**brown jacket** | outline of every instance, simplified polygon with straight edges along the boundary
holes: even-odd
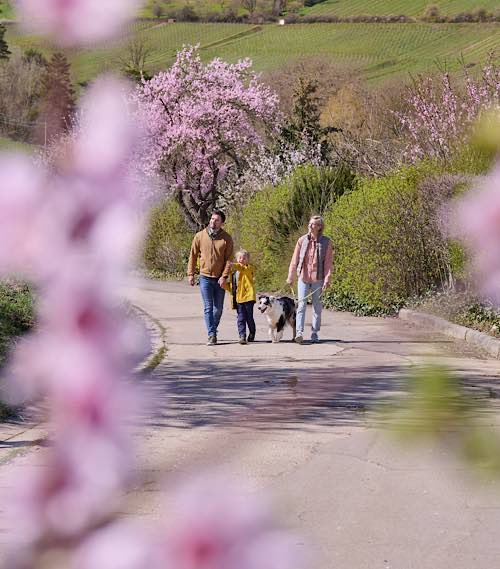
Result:
[[[188,276],[193,276],[196,270],[197,260],[200,257],[200,274],[204,276],[219,278],[222,276],[227,277],[230,272],[229,262],[232,258],[233,254],[233,241],[231,237],[228,233],[221,229],[218,235],[213,240],[209,235],[206,228],[196,234],[193,240],[190,253],[187,272]]]

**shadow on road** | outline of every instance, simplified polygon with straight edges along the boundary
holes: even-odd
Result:
[[[282,367],[247,364],[243,367],[219,361],[212,363],[191,360],[182,365],[164,364],[152,375],[143,377],[143,383],[153,405],[144,418],[144,423],[151,427],[174,427],[182,429],[206,426],[251,427],[255,429],[306,429],[313,426],[336,426],[366,424],[368,417],[370,421],[383,422],[386,417],[384,413],[398,397],[406,393],[409,369],[396,365],[377,365],[351,368],[338,366],[318,367],[288,367],[284,361]],[[481,387],[482,376],[469,371],[464,385],[475,385],[471,390],[472,396],[484,399],[483,412],[489,412],[488,391]]]

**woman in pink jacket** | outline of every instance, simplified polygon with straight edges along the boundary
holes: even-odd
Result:
[[[319,341],[318,334],[320,330],[322,305],[321,300],[321,294],[329,285],[331,277],[333,258],[333,252],[331,240],[323,235],[324,223],[323,218],[318,215],[311,218],[308,225],[309,232],[298,239],[289,267],[288,284],[293,285],[295,274],[298,278],[298,303],[295,341],[300,344],[303,340],[307,299],[312,296],[313,317],[311,331],[311,342],[315,343]]]

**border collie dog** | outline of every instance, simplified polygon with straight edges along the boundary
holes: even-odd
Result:
[[[269,328],[269,335],[273,343],[279,342],[282,338],[284,329],[286,324],[292,327],[293,331],[292,342],[295,338],[296,330],[296,306],[294,300],[288,297],[277,297],[266,295],[259,295],[258,300],[258,310],[267,317]]]

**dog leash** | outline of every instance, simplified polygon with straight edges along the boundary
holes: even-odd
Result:
[[[290,285],[290,286],[295,304],[298,305],[298,301],[294,290],[292,285]],[[306,301],[311,297],[313,296],[314,292],[315,291],[312,291],[302,299],[302,301]],[[323,294],[323,291],[320,292],[320,298]]]

